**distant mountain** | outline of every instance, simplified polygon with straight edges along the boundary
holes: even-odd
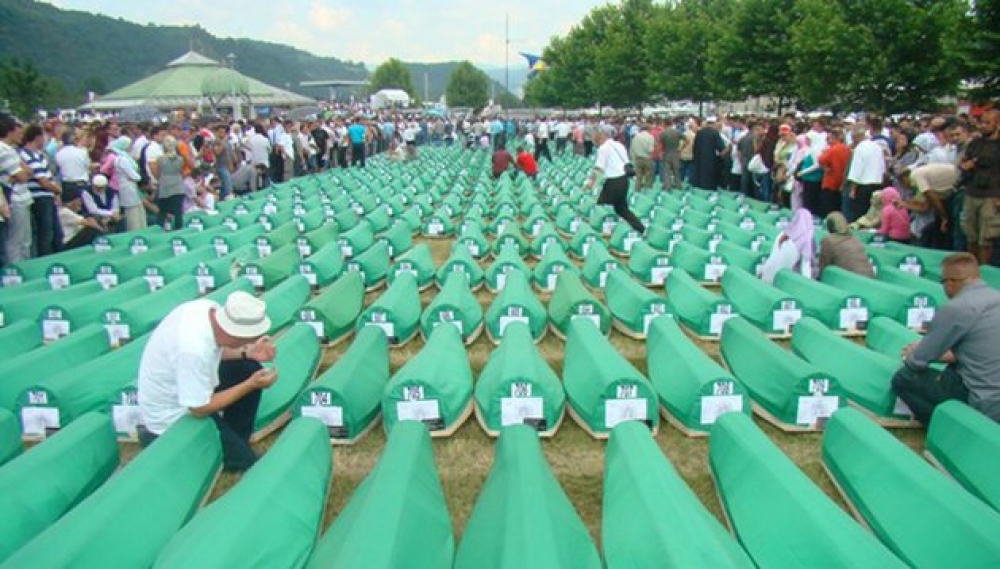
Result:
[[[455,62],[434,63],[430,64],[422,63],[403,62],[410,72],[412,81],[417,94],[425,101],[436,102],[444,95],[449,77],[454,68],[458,66],[460,62]],[[499,81],[489,73],[488,69],[483,69],[492,80],[492,91],[496,99],[503,99],[504,88],[502,73]],[[511,86],[511,92],[516,93],[513,82]],[[507,99],[508,104],[514,102]]]
[[[58,104],[81,105],[86,92],[106,93],[162,70],[166,64],[191,49],[213,59],[225,62],[229,54],[235,55],[235,65],[240,72],[270,84],[321,99],[330,93],[324,88],[303,88],[298,85],[301,81],[366,79],[370,74],[362,63],[317,56],[289,46],[249,39],[218,38],[199,26],[174,26],[142,25],[124,20],[80,11],[62,10],[51,5],[30,0],[0,0],[0,59],[13,58],[30,61],[43,76],[56,79],[55,87],[61,91]],[[410,64],[414,85],[423,97],[425,72],[430,100],[435,101],[443,94],[450,71],[457,63],[429,64]],[[502,91],[502,84],[497,84],[498,93]]]

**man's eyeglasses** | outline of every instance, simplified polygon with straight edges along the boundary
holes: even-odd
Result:
[[[949,282],[961,282],[968,279],[965,277],[954,277],[948,278],[942,277],[939,282],[943,285]]]

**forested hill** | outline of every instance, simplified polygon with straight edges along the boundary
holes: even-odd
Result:
[[[361,63],[346,62],[330,57],[319,57],[292,47],[254,40],[217,38],[198,26],[174,26],[140,25],[123,20],[79,11],[61,10],[51,5],[27,0],[1,0],[0,5],[0,59],[15,58],[30,61],[42,75],[61,81],[68,95],[78,94],[91,90],[100,93],[116,89],[162,69],[169,62],[193,48],[203,55],[223,62],[228,54],[235,53],[237,69],[243,73],[279,87],[290,85],[294,91],[300,81],[328,79],[365,79],[369,74]]]

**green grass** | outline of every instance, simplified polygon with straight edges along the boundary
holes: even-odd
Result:
[[[542,446],[550,467],[596,541],[600,545],[604,450],[605,442],[594,440],[567,417],[555,437],[543,441]],[[470,419],[450,437],[433,440],[435,456],[458,541],[493,461],[493,440],[485,434],[474,419]],[[329,492],[323,531],[343,508],[356,488],[377,462],[387,438],[379,425],[354,445],[335,447],[333,478]],[[709,440],[686,437],[663,420],[655,439],[664,453],[709,511],[724,521],[709,472],[708,457]],[[756,417],[756,423],[825,493],[847,510],[820,464],[821,433],[784,433]],[[612,330],[610,337],[611,344],[643,374],[647,371],[645,344]],[[561,375],[564,343],[550,332],[538,345],[539,350],[557,373]],[[494,347],[484,333],[467,349],[475,378],[479,375]],[[420,350],[424,343],[419,336],[408,344],[391,351],[391,372],[395,372]],[[924,430],[900,430],[893,433],[914,450],[923,450]],[[439,267],[447,259],[452,240],[424,240],[431,248],[435,262]],[[325,350],[320,372],[332,365],[351,345],[349,341]],[[223,474],[212,492],[213,501],[239,481],[238,475]],[[719,359],[718,344],[692,339],[709,355]],[[263,454],[280,435],[280,431],[257,444],[256,449]],[[494,296],[484,288],[476,293],[485,311]],[[425,307],[438,291],[433,287],[421,294]],[[383,290],[367,293],[365,304],[370,304]],[[129,458],[136,452],[133,446],[124,453]],[[539,295],[547,303],[547,295]]]

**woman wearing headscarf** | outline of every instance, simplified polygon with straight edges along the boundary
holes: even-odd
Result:
[[[874,272],[863,244],[856,236],[851,233],[847,220],[841,212],[832,212],[826,218],[825,223],[828,233],[821,241],[817,277],[821,277],[824,269],[828,266],[836,266],[863,276],[874,278]]]
[[[814,253],[814,230],[812,214],[807,209],[799,209],[795,213],[791,222],[778,236],[767,259],[762,268],[761,280],[769,284],[773,284],[774,278],[778,271],[785,269],[791,269],[799,272],[808,278],[812,278],[812,265]]]
[[[879,232],[890,240],[908,244],[912,237],[910,229],[910,216],[897,189],[893,187],[888,187],[881,190],[881,199],[883,206],[881,212],[881,221]]]
[[[881,216],[883,204],[881,190],[873,192],[871,198],[871,202],[868,211],[861,217],[850,224],[850,229],[877,229],[881,224]]]
[[[137,184],[141,178],[137,164],[130,154],[131,139],[125,136],[120,136],[110,144],[110,149],[116,156],[114,163],[115,174],[118,185],[119,202],[123,210],[126,223],[126,230],[131,231],[146,227],[146,216]]]
[[[793,160],[795,167],[793,171],[796,182],[796,186],[801,188],[801,192],[793,193],[793,208],[796,204],[796,196],[799,196],[799,206],[805,208],[815,216],[821,216],[822,189],[821,189],[824,172],[818,161],[818,154],[806,135],[799,135],[798,140],[799,148]]]

